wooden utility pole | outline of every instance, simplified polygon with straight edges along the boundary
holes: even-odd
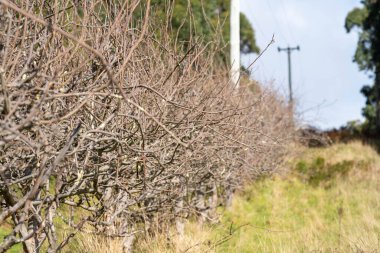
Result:
[[[231,80],[234,88],[237,89],[239,88],[240,72],[240,0],[231,0],[230,23],[230,52],[231,74]]]
[[[291,55],[292,51],[296,50],[300,51],[300,47],[298,45],[297,47],[290,48],[292,47],[282,48],[278,47],[278,51],[280,52],[282,51],[286,51],[288,55],[288,73],[289,91],[289,103],[293,104],[293,100],[292,83],[291,66]]]

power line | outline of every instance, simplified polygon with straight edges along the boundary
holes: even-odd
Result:
[[[290,25],[288,12],[283,0],[280,0],[280,6],[284,15],[286,26],[289,34],[293,42],[297,41],[296,37],[295,37]],[[299,74],[300,72],[302,82],[304,82],[304,78],[303,73],[304,73],[303,69],[302,58],[296,55],[296,59],[299,63],[297,64],[298,72]],[[292,87],[292,94],[294,91],[294,87]]]
[[[295,37],[292,31],[292,29],[290,29],[289,22],[288,14],[284,4],[283,0],[280,0],[280,3],[282,11],[284,14],[285,19],[288,32],[289,32],[289,34],[294,41],[295,41]]]
[[[266,2],[270,10],[270,12],[276,25],[278,28],[280,36],[282,37],[287,44],[289,44],[289,41],[285,35],[282,31],[280,24],[275,14],[274,15],[274,11],[270,2],[270,0],[267,0]]]
[[[267,35],[261,27],[259,23],[259,21],[258,23],[255,17],[255,15],[251,15],[253,16],[249,16],[252,20],[254,24],[253,23],[254,28],[258,27],[257,28],[261,34],[264,38],[269,38],[269,36],[267,36]],[[248,2],[248,13],[250,13],[254,14],[256,12],[252,11],[252,9],[251,2]]]

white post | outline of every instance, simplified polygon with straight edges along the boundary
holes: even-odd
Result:
[[[240,0],[231,0],[230,23],[230,50],[231,72],[231,80],[233,85],[235,89],[239,89],[240,69]]]

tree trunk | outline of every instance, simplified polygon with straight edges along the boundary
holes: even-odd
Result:
[[[230,209],[232,205],[232,202],[234,190],[231,182],[229,181],[226,187],[225,192],[225,205],[226,209]]]
[[[216,216],[216,211],[218,204],[218,198],[217,185],[214,181],[211,189],[211,193],[209,196],[209,215],[208,215],[212,220],[212,222],[215,222],[216,220],[217,214]]]
[[[380,66],[376,68],[375,77],[375,83],[376,101],[376,136],[380,136]]]
[[[132,253],[133,251],[133,246],[135,239],[135,234],[131,234],[131,235],[125,237],[123,241],[123,252],[126,253]]]
[[[182,237],[184,236],[184,230],[185,226],[184,221],[182,215],[184,204],[183,196],[181,196],[177,199],[175,207],[175,220],[176,230],[179,236]]]
[[[206,221],[207,217],[207,212],[205,204],[205,190],[206,192],[205,186],[200,186],[198,190],[197,189],[196,202],[196,206],[198,214],[198,222],[201,226]]]

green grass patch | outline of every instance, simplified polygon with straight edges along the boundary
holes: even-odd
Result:
[[[8,234],[12,231],[8,226],[4,225],[0,226],[0,244]],[[7,252],[11,253],[15,253],[22,252],[22,246],[21,244],[17,244],[10,248]]]
[[[236,229],[229,240],[216,248],[215,252],[373,252],[380,249],[379,244],[380,215],[378,215],[380,195],[378,181],[380,163],[377,153],[368,147],[355,143],[354,144],[340,145],[324,149],[310,149],[292,162],[293,169],[296,173],[292,176],[268,178],[259,181],[247,187],[235,197],[232,208],[224,213],[220,227],[213,232],[214,241]]]

